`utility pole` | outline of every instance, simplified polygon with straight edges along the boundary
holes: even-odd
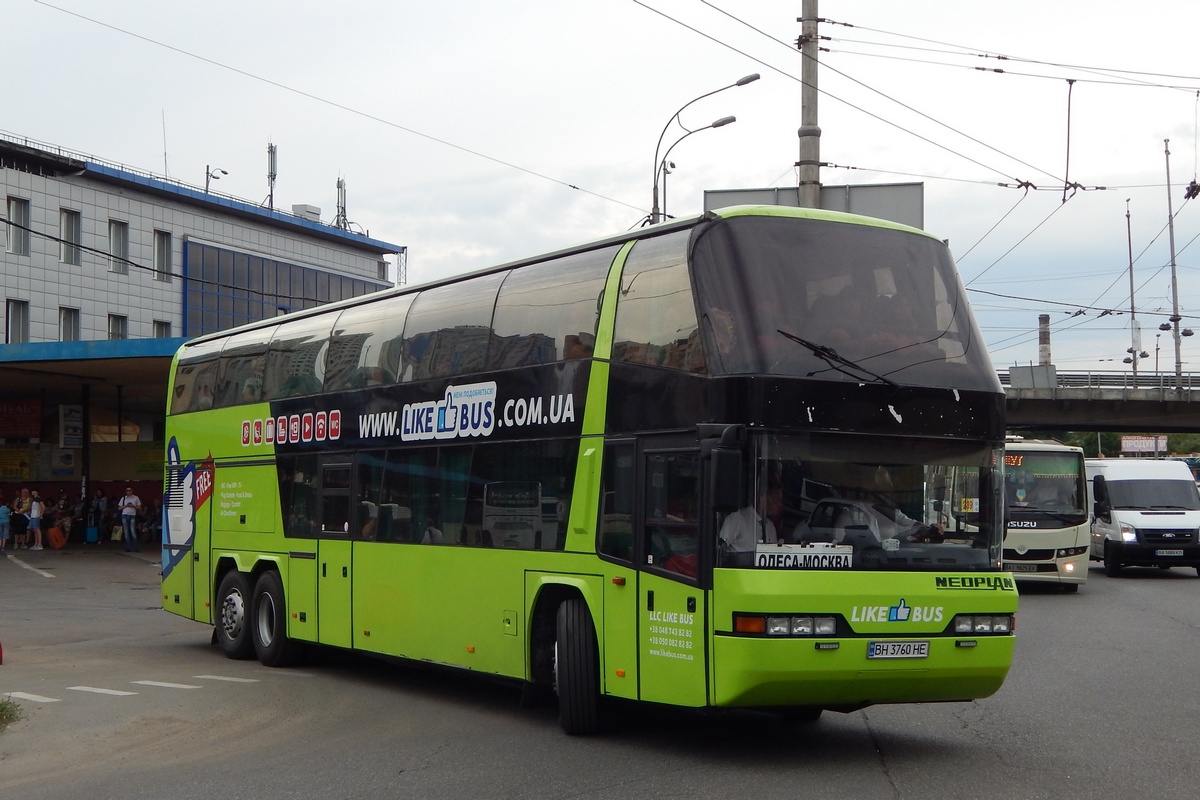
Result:
[[[1129,351],[1135,388],[1137,385],[1137,370],[1140,353],[1140,332],[1137,327],[1134,294],[1134,283],[1131,226],[1131,216],[1129,206],[1129,199],[1127,199],[1127,210],[1126,214],[1127,226],[1127,238],[1129,253],[1130,312],[1131,346]]]
[[[802,4],[801,33],[798,43],[802,57],[801,125],[798,130],[799,148],[797,201],[799,207],[820,208],[820,142],[821,130],[817,124],[818,78],[818,0],[803,0]]]
[[[1182,372],[1180,326],[1181,317],[1179,311],[1175,242],[1171,193],[1172,189],[1171,185],[1169,159],[1169,139],[1164,139],[1164,145],[1166,168],[1169,219],[1168,222],[1170,253],[1171,281],[1173,311],[1170,320],[1173,331],[1175,354],[1176,390],[1182,392]]]

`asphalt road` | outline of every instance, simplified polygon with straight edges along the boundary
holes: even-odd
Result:
[[[578,739],[561,734],[553,707],[522,708],[517,690],[465,676],[340,654],[324,654],[296,668],[279,670],[225,659],[209,644],[210,629],[160,610],[156,564],[145,554],[78,548],[65,552],[19,553],[0,560],[0,693],[21,705],[24,717],[0,734],[0,799],[25,798],[611,798],[615,797],[716,798],[1191,798],[1200,782],[1200,695],[1195,682],[1200,654],[1200,581],[1194,570],[1128,570],[1125,578],[1106,578],[1097,566],[1077,595],[1023,585],[1016,659],[1006,685],[993,697],[967,704],[878,707],[846,715],[826,713],[816,725],[787,725],[766,714],[734,713],[706,716],[669,710],[610,707],[603,735]]]

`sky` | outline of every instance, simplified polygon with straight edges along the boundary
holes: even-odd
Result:
[[[407,283],[416,284],[636,228],[650,212],[656,148],[731,114],[737,123],[695,133],[671,148],[665,211],[676,218],[699,213],[705,189],[794,187],[801,111],[800,0],[460,0],[456,2],[268,0],[173,3],[148,0],[1,0],[7,80],[0,104],[0,131],[202,187],[207,173],[221,169],[210,188],[253,203],[266,202],[266,145],[279,148],[274,206],[314,205],[333,221],[338,178],[347,186],[347,218],[372,237],[407,247]],[[1130,371],[1130,262],[1143,372],[1174,372],[1174,336],[1158,329],[1173,312],[1170,202],[1181,325],[1200,329],[1200,214],[1184,192],[1197,173],[1200,114],[1200,3],[1092,0],[820,0],[819,104],[823,185],[922,182],[925,229],[949,242],[997,368],[1038,362],[1038,315],[1050,314],[1052,359],[1061,371]],[[1200,336],[1181,338],[1181,369],[1200,372]],[[686,103],[755,72],[762,79],[700,99],[673,118]]]

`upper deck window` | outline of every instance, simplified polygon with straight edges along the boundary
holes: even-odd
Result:
[[[403,333],[408,310],[415,295],[405,295],[369,304],[347,308],[342,312],[334,326],[329,346],[324,391],[335,391],[395,383],[402,371]]]
[[[405,354],[401,381],[406,382],[448,377],[480,371],[485,367],[491,331],[492,315],[499,287],[507,273],[495,273],[429,289],[420,293],[410,308],[405,328]]]
[[[839,381],[870,381],[879,376],[898,383],[998,391],[998,382],[946,246],[935,239],[912,232],[832,220],[736,216],[699,229],[691,254],[710,369],[715,374],[779,374]],[[855,368],[835,358],[813,354],[818,348],[829,348]]]
[[[698,333],[696,311],[687,265],[686,251],[688,230],[641,241],[634,246],[624,267],[617,307],[612,357],[614,361],[669,367],[695,372],[706,372],[706,364]]]
[[[271,339],[266,359],[261,399],[270,400],[316,393],[322,391],[332,319],[329,315],[323,314],[309,318],[291,321],[279,325]]]
[[[500,289],[493,320],[493,334],[488,359],[488,369],[527,366],[588,357],[593,353],[600,305],[609,269],[618,247],[578,254],[513,270]]]

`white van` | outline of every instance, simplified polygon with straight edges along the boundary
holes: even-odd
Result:
[[[1091,524],[1090,554],[1091,560],[1103,560],[1106,575],[1113,576],[1124,566],[1192,566],[1200,573],[1200,492],[1187,465],[1181,461],[1138,459],[1087,459],[1085,467],[1093,513]]]

